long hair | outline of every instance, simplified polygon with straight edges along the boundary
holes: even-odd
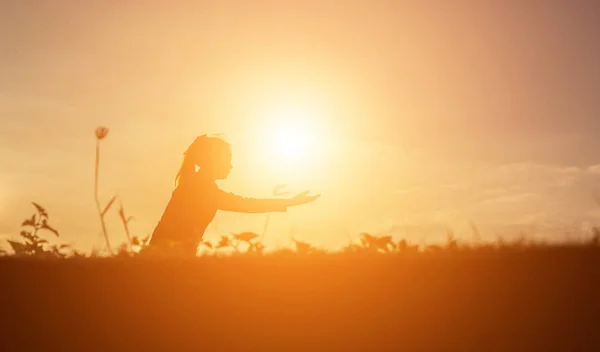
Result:
[[[196,164],[201,168],[206,166],[217,158],[223,155],[224,150],[230,151],[230,144],[225,141],[223,137],[219,135],[210,137],[205,134],[196,138],[185,151],[184,154],[181,166],[175,178],[175,187],[177,187],[181,184],[187,184],[193,177],[196,172]]]

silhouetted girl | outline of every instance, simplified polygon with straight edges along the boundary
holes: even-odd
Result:
[[[247,198],[223,191],[216,185],[215,181],[225,179],[232,169],[231,158],[231,146],[221,138],[203,135],[196,138],[184,154],[184,159],[175,181],[176,187],[166,208],[163,215],[153,233],[149,247],[154,248],[172,250],[185,255],[194,255],[206,229],[218,210],[247,213],[285,212],[288,207],[309,203],[320,196],[308,196],[306,192],[301,193],[290,199],[259,199]]]

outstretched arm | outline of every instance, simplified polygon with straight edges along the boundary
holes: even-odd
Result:
[[[320,195],[311,196],[307,196],[308,191],[301,193],[290,199],[278,199],[274,198],[270,199],[261,199],[244,197],[218,189],[216,198],[217,200],[217,208],[221,210],[245,213],[257,213],[280,212],[285,212],[288,207],[309,203],[317,199]]]
[[[219,189],[217,193],[217,206],[219,210],[244,213],[257,213],[280,212],[285,212],[290,204],[289,200],[285,199],[261,199],[244,197],[231,193],[223,191]]]

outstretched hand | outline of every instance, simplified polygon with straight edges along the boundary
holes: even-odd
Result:
[[[319,198],[321,194],[313,195],[306,195],[310,192],[308,191],[304,191],[289,199],[289,206],[295,206],[309,203]]]

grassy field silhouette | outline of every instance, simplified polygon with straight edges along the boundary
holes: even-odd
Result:
[[[206,256],[190,259],[167,258],[156,256],[93,258],[76,257],[66,259],[30,256],[0,258],[2,315],[1,340],[6,350],[208,350],[221,351],[296,350],[300,351],[395,350],[592,351],[600,346],[598,323],[600,316],[600,247],[593,242],[585,245],[503,245],[472,247],[449,245],[422,251],[398,247],[389,253],[362,248],[340,253],[281,251],[264,255],[248,252],[225,257]]]

